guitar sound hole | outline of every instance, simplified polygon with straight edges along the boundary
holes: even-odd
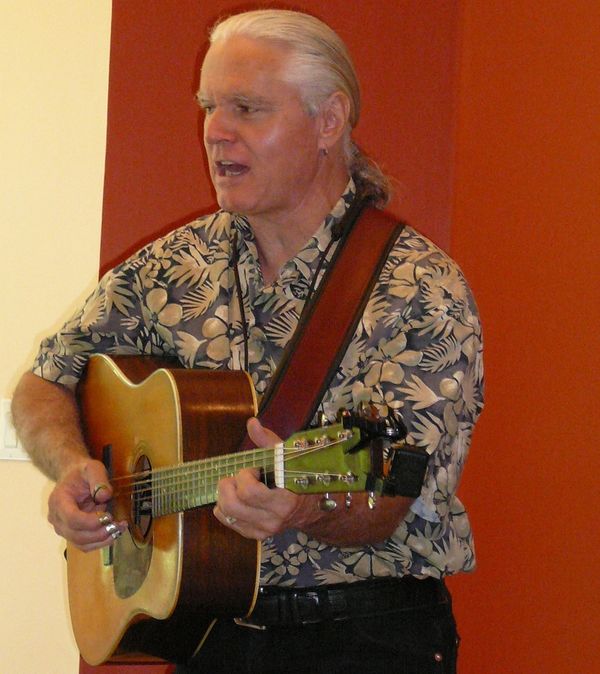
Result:
[[[138,460],[135,466],[135,474],[139,476],[135,482],[132,495],[132,521],[134,525],[134,538],[139,542],[144,542],[149,534],[152,523],[152,480],[151,471],[152,467],[147,456],[143,455]]]

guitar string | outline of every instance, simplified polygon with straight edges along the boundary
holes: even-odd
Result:
[[[154,475],[159,476],[170,471],[183,471],[204,465],[213,462],[217,462],[226,463],[228,460],[233,462],[236,456],[238,459],[237,463],[244,462],[245,453],[230,453],[222,455],[218,455],[214,457],[208,457],[166,467],[160,467],[116,477],[111,480],[111,484],[129,482],[133,483],[141,478]],[[261,449],[259,448],[250,452],[253,461],[258,459],[262,453],[263,460],[274,453],[274,449]],[[284,448],[284,450],[295,451],[300,451],[296,448]],[[250,457],[248,457],[247,461],[251,461]]]
[[[216,487],[221,476],[213,476],[201,485],[197,485],[197,480],[183,480],[178,484],[170,485],[178,488],[165,494],[158,492],[151,488],[150,493],[144,490],[134,493],[132,499],[134,507],[142,505],[146,502],[151,502],[150,508],[153,516],[160,516],[194,507],[205,505],[216,502]],[[302,471],[293,471],[293,473],[288,472],[288,476],[292,474],[302,475],[304,477],[315,476],[326,484],[326,478],[332,479],[329,473],[322,473]],[[194,491],[190,493],[190,485]]]
[[[172,492],[167,495],[163,495],[143,497],[133,494],[133,507],[143,506],[144,502],[148,502],[149,510],[140,511],[141,516],[150,514],[154,517],[160,517],[166,515],[181,512],[193,508],[212,504],[217,501],[217,488],[220,477],[204,483],[201,489],[195,489],[194,493],[190,493],[187,489]],[[303,477],[315,476],[322,479],[323,491],[330,491],[331,489],[324,477],[333,477],[326,473],[308,473],[304,471],[296,471],[292,474],[297,474]],[[348,491],[348,485],[343,490]]]
[[[157,484],[145,486],[140,489],[135,489],[125,492],[117,492],[118,496],[126,495],[130,493],[133,495],[134,502],[138,502],[154,498],[157,500],[161,498],[166,499],[174,499],[182,496],[192,500],[203,494],[206,497],[215,490],[220,479],[222,479],[223,475],[215,475],[203,480],[202,484],[198,484],[198,478],[194,476],[185,477],[179,480],[175,479]],[[340,473],[320,471],[292,470],[294,471],[287,471],[287,477],[298,476],[303,476],[324,479],[332,479]],[[168,488],[169,492],[164,494],[156,492],[160,488]],[[195,491],[190,493],[190,487]]]
[[[274,450],[270,450],[258,450],[252,457],[253,461],[246,466],[239,466],[240,462],[235,460],[236,454],[227,455],[216,457],[214,462],[209,459],[191,462],[177,466],[146,471],[114,479],[112,483],[119,482],[118,488],[115,492],[114,497],[133,494],[135,499],[143,501],[153,494],[159,488],[170,489],[176,488],[183,490],[191,486],[206,493],[209,486],[214,487],[223,476],[230,474],[222,471],[228,466],[221,460],[225,457],[233,462],[230,467],[237,470],[241,467],[263,467],[271,469],[275,463],[271,461],[267,463],[264,459],[271,460],[274,454]],[[286,463],[295,458],[339,444],[344,441],[338,440],[308,448],[284,448],[283,462]],[[325,473],[314,473],[303,470],[291,472],[295,474],[318,475],[329,475]],[[173,499],[186,491],[174,491],[164,497]],[[219,465],[206,465],[205,461],[211,464],[218,463]],[[202,486],[196,483],[203,481]],[[259,461],[261,453],[263,460]],[[217,475],[214,470],[220,470]]]
[[[260,467],[264,464],[272,468],[270,460],[274,454],[274,450],[265,450],[252,455],[252,461],[242,461],[236,460],[236,454],[226,455],[219,457],[214,457],[214,461],[208,459],[190,462],[176,466],[165,468],[159,468],[152,471],[144,471],[114,479],[112,483],[120,482],[117,494],[125,494],[130,493],[129,486],[134,486],[152,481],[152,486],[169,486],[179,480],[181,485],[192,482],[211,473],[217,480],[230,473],[224,471],[227,467],[227,461],[222,461],[224,457],[230,460],[231,468],[237,470],[243,467]],[[296,458],[340,443],[342,441],[333,441],[333,442],[309,448],[284,448],[284,463]],[[218,475],[214,475],[216,470],[220,471]]]
[[[186,490],[180,491],[175,491],[165,496],[158,496],[156,499],[151,496],[146,498],[134,493],[133,497],[134,505],[141,505],[146,500],[152,501],[152,515],[156,517],[177,512],[194,507],[210,504],[216,502],[216,488],[220,478],[216,478],[204,483],[201,490],[196,490],[193,494]],[[302,471],[293,471],[292,474],[302,475],[302,477],[314,476],[318,478],[329,477],[334,477],[336,474],[310,472]],[[322,483],[327,488],[327,482]]]
[[[167,476],[171,473],[182,473],[191,472],[196,469],[200,469],[204,466],[208,471],[225,465],[229,462],[236,468],[245,467],[240,464],[247,464],[247,467],[254,467],[261,464],[267,459],[275,455],[275,448],[262,449],[258,448],[249,452],[239,453],[235,452],[191,461],[180,464],[164,467],[160,467],[150,470],[143,470],[138,472],[116,477],[111,480],[111,484],[121,486],[128,481],[133,483],[140,479],[151,476],[159,478],[163,475]],[[336,446],[347,441],[347,439],[330,439],[329,442],[307,447],[282,447],[284,463],[305,454]]]

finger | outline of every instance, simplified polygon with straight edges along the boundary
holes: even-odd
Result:
[[[217,505],[214,509],[215,517],[225,526],[246,538],[261,541],[274,534],[272,530],[263,526],[261,522],[248,521],[234,517],[230,515],[225,515]]]
[[[59,523],[54,527],[57,533],[82,550],[88,550],[95,549],[112,544],[122,535],[126,529],[119,524],[113,522],[110,522],[93,531],[85,530],[74,530],[70,529],[63,523]]]
[[[111,514],[105,511],[99,511],[95,513],[81,513],[80,511],[68,512],[50,509],[48,519],[58,533],[71,540],[76,540],[85,542],[92,541],[100,541],[117,531],[121,533],[129,528],[126,521],[114,521]]]
[[[75,544],[78,548],[84,552],[90,552],[107,547],[114,544],[114,540],[111,537],[103,542],[86,544],[84,545],[79,545]]]
[[[278,517],[285,516],[295,507],[298,497],[290,491],[282,489],[270,489],[260,479],[260,473],[255,469],[242,469],[235,476],[222,479],[219,483],[218,491],[219,495],[217,503],[223,513],[245,521],[254,521],[261,517]]]
[[[251,507],[260,507],[264,502],[268,502],[273,492],[261,479],[261,473],[259,469],[250,468],[240,470],[235,477],[235,496],[238,501]]]
[[[216,518],[225,526],[246,538],[257,540],[262,540],[271,535],[271,532],[267,531],[259,524],[254,523],[251,521],[246,521],[225,513],[217,506],[213,510]]]
[[[79,503],[74,499],[72,494],[69,489],[58,484],[50,495],[48,505],[48,519],[54,526],[74,531],[95,531],[101,528],[97,509],[89,512],[80,509]]]
[[[235,477],[224,480],[221,488],[219,501],[214,511],[215,515],[220,522],[247,537],[261,540],[282,530],[291,513],[297,508],[297,496],[286,490],[280,489],[270,489],[256,479],[252,471],[246,469],[239,472]]]
[[[106,468],[101,462],[94,460],[85,463],[83,469],[82,476],[89,486],[89,490],[92,500],[96,503],[106,503],[112,496],[112,489]]]
[[[113,522],[114,517],[101,506],[90,512],[81,510],[78,503],[74,500],[70,491],[61,485],[57,485],[50,496],[49,501],[48,519],[58,534],[77,544],[98,543],[104,543],[114,531],[113,526],[117,526],[119,531],[123,533],[127,528],[127,522],[123,521]],[[107,530],[108,524],[112,527]]]
[[[102,538],[86,538],[82,536],[78,537],[76,540],[68,539],[73,544],[84,552],[88,552],[112,545],[119,539],[122,533],[117,534],[107,534]]]
[[[68,498],[76,502],[77,507],[88,512],[95,511],[98,505],[106,503],[113,496],[106,471],[102,463],[91,459],[85,459],[73,465],[59,477],[55,489],[56,494],[68,494]]]
[[[217,505],[213,508],[213,512],[216,518],[223,524],[233,529],[239,521],[237,517],[226,513]]]
[[[218,486],[218,498],[213,510],[216,518],[222,523],[227,526],[231,526],[237,520],[241,520],[248,516],[252,516],[252,509],[248,507],[239,500],[237,493],[237,480],[238,476],[233,476],[220,479]]]
[[[256,446],[261,447],[273,447],[281,442],[281,438],[275,433],[262,425],[260,421],[254,416],[247,421],[247,431],[249,436]]]
[[[217,504],[224,513],[240,518],[245,518],[251,511],[254,507],[254,503],[261,500],[257,492],[264,491],[269,492],[269,490],[259,479],[260,471],[253,468],[242,470],[234,476],[223,478],[219,481],[218,488],[218,495]]]

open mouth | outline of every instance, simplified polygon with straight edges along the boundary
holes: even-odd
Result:
[[[225,160],[215,161],[216,174],[220,177],[236,177],[245,174],[249,170],[248,166],[231,161]]]

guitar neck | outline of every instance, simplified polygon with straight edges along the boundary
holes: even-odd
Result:
[[[243,468],[260,468],[265,474],[274,472],[278,449],[256,449],[242,452],[227,454],[216,457],[189,462],[173,467],[156,469],[139,483],[138,489],[145,508],[149,506],[148,497],[151,497],[152,517],[159,517],[214,503],[218,500],[216,493],[218,481],[225,477],[233,475]]]
[[[133,483],[134,517],[136,521],[145,516],[159,517],[215,503],[217,499],[216,491],[219,480],[232,475],[245,468],[257,468],[265,476],[272,476],[274,486],[305,494],[344,491],[365,491],[367,477],[371,471],[371,455],[369,451],[350,452],[360,441],[359,429],[345,429],[339,424],[296,433],[282,444],[270,449],[262,448],[226,454],[167,467],[159,468],[130,477],[127,481],[130,489]]]

